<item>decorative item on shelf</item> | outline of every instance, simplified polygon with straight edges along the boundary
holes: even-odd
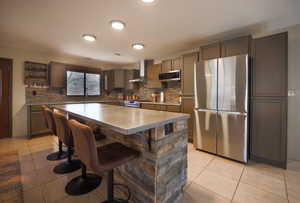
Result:
[[[48,87],[49,83],[49,73],[48,64],[37,63],[35,62],[25,61],[27,62],[24,62],[24,84],[30,87],[40,88],[44,88]]]

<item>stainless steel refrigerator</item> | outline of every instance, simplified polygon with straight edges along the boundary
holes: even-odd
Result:
[[[201,61],[195,65],[195,81],[195,123],[194,146],[198,149],[216,154],[232,159],[243,162],[247,162],[248,158],[248,88],[249,84],[248,77],[248,55],[240,55],[238,56],[228,57],[210,60]]]

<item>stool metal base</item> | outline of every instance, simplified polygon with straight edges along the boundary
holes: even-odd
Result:
[[[65,189],[66,193],[73,196],[82,195],[90,192],[98,187],[101,183],[102,179],[100,176],[93,174],[86,174],[86,176],[79,176],[73,179],[66,185]]]
[[[65,151],[60,151],[52,153],[47,156],[47,160],[51,161],[55,161],[65,159],[67,157],[68,153]]]
[[[53,170],[54,173],[59,174],[64,174],[73,172],[80,169],[81,167],[81,161],[79,160],[73,160],[69,161],[70,160],[63,162],[56,166]]]

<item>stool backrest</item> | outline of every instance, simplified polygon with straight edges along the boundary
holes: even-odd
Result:
[[[56,129],[55,122],[53,116],[53,112],[48,107],[44,106],[42,106],[42,107],[44,114],[47,126],[51,131],[52,129],[52,131],[56,136]]]
[[[78,155],[80,160],[87,166],[91,168],[93,168],[93,166],[99,162],[98,157],[96,144],[95,137],[90,127],[74,120],[69,120],[68,122],[74,139],[75,151],[76,151]]]
[[[71,133],[71,129],[69,127],[67,118],[62,114],[58,112],[53,112],[53,115],[56,127],[56,133],[59,138],[63,143],[69,147],[73,146],[73,138]]]

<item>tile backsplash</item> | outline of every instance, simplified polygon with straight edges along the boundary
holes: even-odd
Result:
[[[158,89],[153,89],[147,88],[145,84],[141,84],[139,89],[131,90],[121,89],[117,89],[110,92],[111,93],[102,92],[102,96],[96,97],[71,97],[66,95],[65,89],[45,88],[38,88],[26,87],[26,103],[32,103],[55,102],[78,101],[93,101],[109,99],[118,99],[118,96],[122,95],[126,96],[127,95],[135,95],[144,100],[151,100],[151,93],[159,93],[163,91],[165,94],[165,101],[169,103],[179,103],[179,98],[181,94],[181,89],[180,82],[176,82],[172,83],[164,84],[164,88]]]

